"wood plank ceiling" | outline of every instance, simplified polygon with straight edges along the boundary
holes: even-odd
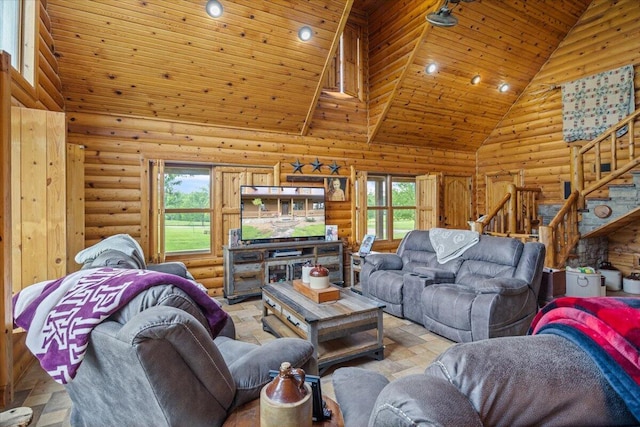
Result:
[[[453,13],[460,23],[452,28],[436,28],[426,22],[425,15],[442,7],[442,0],[223,0],[224,16],[213,20],[204,11],[205,0],[47,0],[67,112],[103,112],[218,125],[251,130],[297,134],[307,134],[320,97],[321,81],[350,13],[366,16],[368,23],[368,72],[367,76],[368,142],[373,143],[445,148],[473,152],[480,146],[588,6],[591,0],[478,0],[456,6]],[[314,37],[307,43],[299,41],[296,33],[304,24],[313,27]],[[438,71],[428,76],[423,69],[431,62],[438,64]],[[496,88],[506,81],[512,89],[502,94]],[[469,82],[475,74],[483,78],[477,86]]]

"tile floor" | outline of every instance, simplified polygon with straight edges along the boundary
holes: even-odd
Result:
[[[436,356],[452,345],[451,341],[431,333],[424,328],[410,321],[384,314],[384,330],[385,358],[381,361],[363,357],[329,368],[322,378],[321,386],[324,395],[334,398],[334,393],[331,381],[331,375],[336,368],[342,366],[359,366],[379,372],[392,379],[415,373],[421,373]],[[69,421],[71,402],[63,386],[56,383],[40,368],[39,364],[34,363],[26,374],[16,385],[15,398],[10,407],[27,406],[33,408],[34,416],[31,426],[40,427],[62,427],[71,426]],[[262,312],[260,299],[253,299],[228,306],[223,300],[223,307],[232,317],[236,326],[237,338],[246,342],[261,343],[275,339],[272,335],[262,330],[261,320]]]

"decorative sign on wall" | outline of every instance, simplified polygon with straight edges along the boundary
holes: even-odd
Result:
[[[293,173],[303,173],[303,167],[307,164],[301,163],[299,159],[296,159],[296,161],[290,164],[293,168]],[[324,165],[317,157],[315,160],[308,165],[312,166],[312,172],[321,172]],[[338,174],[341,167],[334,160],[333,163],[328,166],[332,175],[334,174]]]
[[[598,136],[627,115],[633,112],[635,107],[634,94],[634,68],[632,64],[617,69],[604,72],[567,83],[562,85],[563,117],[563,132],[564,140],[568,142],[579,140],[590,140]],[[626,126],[619,131],[617,136],[622,136],[627,130]]]

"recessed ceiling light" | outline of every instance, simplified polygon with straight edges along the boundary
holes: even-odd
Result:
[[[206,4],[206,11],[211,17],[216,18],[220,17],[221,16],[223,12],[223,8],[221,3],[217,0],[208,0]]]
[[[312,34],[312,29],[308,26],[304,26],[298,31],[298,36],[301,41],[307,41],[311,39],[313,32]]]
[[[481,76],[479,75],[475,75],[471,80],[471,84],[473,85],[477,85],[481,80]]]
[[[499,88],[498,88],[501,93],[503,93],[509,90],[510,87],[509,86],[507,83],[504,83],[500,85]]]
[[[437,66],[435,63],[431,63],[425,67],[425,71],[427,74],[431,74],[435,72],[437,70]]]

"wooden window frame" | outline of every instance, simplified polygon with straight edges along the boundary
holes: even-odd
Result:
[[[394,212],[400,210],[413,210],[415,214],[416,222],[418,213],[417,205],[419,202],[417,199],[418,195],[416,190],[416,205],[410,206],[393,206],[392,187],[395,182],[413,182],[417,187],[416,176],[408,175],[373,173],[360,172],[356,189],[359,194],[356,195],[358,208],[360,212],[355,220],[359,222],[357,226],[359,240],[366,234],[370,234],[368,230],[368,218],[370,212],[377,212],[381,215],[386,215],[386,224],[382,223],[377,224],[379,228],[375,232],[377,242],[392,242],[401,240],[401,238],[394,238],[394,223],[393,225]],[[379,180],[383,187],[382,191],[386,193],[386,198],[382,204],[373,206],[369,206],[368,201],[368,183],[373,179]],[[386,233],[385,238],[381,232]]]
[[[155,263],[171,260],[213,258],[222,257],[224,245],[228,243],[228,234],[231,229],[238,228],[240,223],[239,190],[241,185],[279,185],[279,177],[280,163],[270,166],[258,166],[236,165],[202,162],[191,162],[186,160],[170,159],[156,159],[146,158],[149,167],[144,174],[149,183],[148,206],[149,217],[148,226],[149,258]],[[210,251],[179,252],[165,253],[164,228],[163,218],[165,214],[164,205],[164,173],[166,166],[171,167],[177,166],[210,168],[211,177],[210,198],[211,196]]]
[[[11,62],[13,67],[31,86],[35,86],[37,39],[37,24],[39,2],[24,0],[16,0],[18,13],[18,17],[17,24],[15,28],[17,41],[17,52],[9,52],[12,57]]]
[[[357,24],[348,22],[340,38],[339,44],[330,66],[330,70],[326,74],[324,85],[324,91],[328,93],[348,96],[362,100],[363,96],[363,36],[364,32],[361,26]]]

